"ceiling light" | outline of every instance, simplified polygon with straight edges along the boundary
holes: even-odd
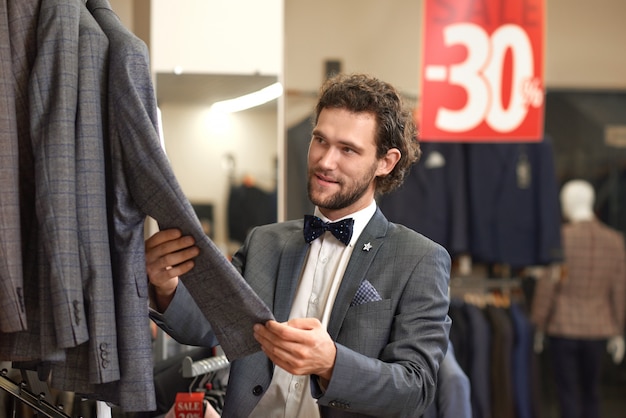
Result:
[[[247,109],[264,104],[281,96],[283,92],[283,86],[278,82],[255,92],[251,93],[232,99],[216,102],[211,106],[211,110],[222,112],[236,112]]]

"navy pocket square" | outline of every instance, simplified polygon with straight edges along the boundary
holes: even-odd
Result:
[[[360,285],[350,305],[351,306],[355,306],[366,303],[371,302],[383,300],[382,299],[378,292],[372,284],[367,280],[363,280]]]

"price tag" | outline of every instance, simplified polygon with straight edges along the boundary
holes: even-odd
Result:
[[[194,392],[190,393],[177,393],[174,408],[175,418],[203,418],[204,414],[203,409],[203,404],[204,394],[201,392]]]
[[[426,141],[486,142],[539,141],[543,136],[544,88],[544,0],[424,0],[424,17],[423,56],[420,82],[421,100],[419,112],[420,138]]]

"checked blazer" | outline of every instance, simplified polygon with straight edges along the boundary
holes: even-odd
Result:
[[[623,235],[595,218],[595,220],[567,223],[562,228],[565,273],[559,282],[546,277],[538,280],[533,298],[532,317],[533,323],[547,335],[567,338],[586,339],[601,339],[623,334],[626,314],[626,253]]]
[[[198,304],[213,323],[219,340],[228,356],[232,359],[260,350],[252,334],[252,324],[272,319],[271,312],[250,289],[238,273],[204,232],[190,203],[182,192],[160,143],[156,101],[151,80],[148,51],[145,43],[126,29],[112,10],[107,0],[88,0],[86,6],[109,40],[107,82],[107,135],[105,139],[105,152],[110,169],[107,179],[110,194],[109,209],[109,234],[112,250],[111,255],[120,369],[122,373],[119,380],[93,386],[77,369],[65,370],[66,374],[53,372],[53,386],[83,393],[121,405],[124,411],[144,411],[156,409],[152,371],[152,348],[148,312],[148,286],[145,268],[144,239],[144,222],[147,215],[153,217],[162,228],[179,227],[184,233],[193,235],[201,251],[194,273],[183,276],[190,289],[202,288],[212,284],[221,291],[208,294],[193,292],[199,296]]]
[[[0,331],[5,332],[21,331],[27,328],[26,319],[26,313],[23,297],[22,245],[20,225],[19,178],[19,162],[18,127],[15,102],[16,102],[15,82],[18,78],[14,72],[14,66],[10,42],[2,41],[0,45],[0,181],[3,185],[0,189],[0,226],[3,232],[0,238],[0,269],[0,299],[2,303],[0,310]],[[0,4],[0,39],[9,40],[10,34],[8,8],[7,2],[3,0]]]
[[[12,57],[16,72],[15,83],[15,110],[18,115],[20,157],[33,156],[32,160],[24,158],[20,161],[22,231],[24,238],[24,296],[28,317],[28,330],[3,335],[0,344],[1,358],[17,361],[38,360],[75,366],[95,384],[119,379],[116,342],[114,309],[112,295],[105,194],[102,118],[99,100],[102,76],[106,61],[106,39],[82,2],[74,0],[52,0],[42,3],[32,0],[9,3],[9,20],[16,26],[11,28],[11,43],[15,50],[32,51],[30,55]],[[85,366],[67,358],[65,349],[84,351]],[[94,39],[105,40],[103,48],[97,49]],[[105,361],[101,355],[104,346],[108,347]],[[86,315],[85,302],[90,306],[90,315]],[[29,76],[17,77],[22,72]]]

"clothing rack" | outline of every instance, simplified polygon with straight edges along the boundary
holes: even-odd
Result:
[[[217,355],[219,356],[211,357],[194,362],[191,357],[184,357],[182,364],[182,373],[183,377],[188,378],[204,375],[213,372],[226,368],[230,363],[225,355]]]
[[[23,380],[19,385],[8,377],[8,370],[3,368],[0,372],[0,388],[4,390],[33,409],[43,414],[47,417],[56,418],[71,418],[55,406],[49,403],[45,399],[45,395],[43,392],[38,395],[28,389],[27,383]]]
[[[450,287],[454,288],[472,290],[476,291],[481,290],[487,291],[492,290],[510,290],[518,288],[521,286],[521,279],[516,277],[504,278],[494,278],[472,277],[453,277],[450,281]]]
[[[453,277],[450,281],[450,297],[463,297],[468,294],[486,294],[496,292],[508,297],[522,289],[522,279],[517,277],[503,278],[466,277]]]

